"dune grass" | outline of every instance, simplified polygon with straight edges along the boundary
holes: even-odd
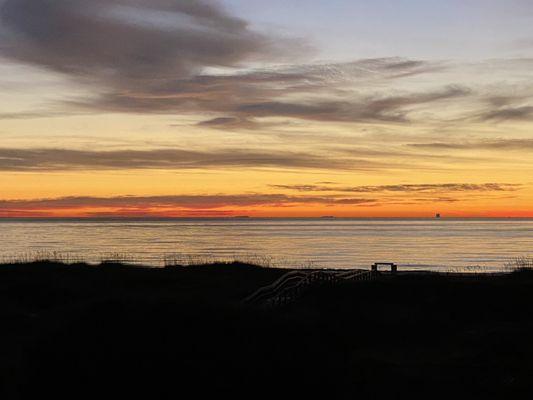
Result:
[[[523,256],[522,257],[518,257],[513,259],[507,263],[505,265],[506,270],[510,272],[533,271],[533,257]]]
[[[251,265],[264,268],[307,269],[316,269],[320,266],[312,261],[297,261],[269,256],[261,254],[242,254],[237,256],[219,257],[207,254],[205,255],[196,254],[178,253],[164,254],[160,258],[149,261],[137,258],[133,255],[121,252],[105,252],[95,257],[90,261],[78,255],[67,252],[55,251],[46,251],[37,251],[0,256],[0,264],[5,265],[18,265],[36,263],[50,263],[70,265],[74,264],[103,265],[119,264],[124,265],[134,265],[154,268],[161,267],[165,268],[180,267],[189,267],[210,265],[235,264]]]

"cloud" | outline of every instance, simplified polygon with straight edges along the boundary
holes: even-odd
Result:
[[[471,92],[468,88],[452,85],[439,90],[394,96],[370,96],[355,97],[339,100],[302,100],[298,102],[280,101],[270,101],[235,103],[227,102],[217,105],[212,111],[218,111],[239,116],[234,118],[238,120],[250,121],[255,118],[274,117],[284,117],[326,122],[391,122],[400,123],[409,121],[408,113],[410,107],[466,96]],[[227,121],[229,117],[225,117],[222,121]],[[214,120],[208,120],[207,124]]]
[[[533,120],[533,106],[529,105],[531,98],[531,93],[527,88],[521,87],[508,87],[507,93],[496,95],[489,95],[484,100],[488,105],[487,109],[475,116],[475,120],[485,122],[527,121]]]
[[[69,102],[72,107],[120,112],[153,113],[199,113],[213,116],[199,123],[200,126],[221,129],[255,129],[265,126],[265,122],[258,120],[270,117],[280,117],[319,121],[360,122],[408,122],[408,109],[412,107],[470,95],[470,90],[464,86],[452,85],[426,92],[405,93],[397,95],[364,94],[348,89],[357,82],[369,79],[393,79],[402,67],[404,73],[423,73],[422,62],[410,63],[401,59],[362,60],[351,63],[327,65],[303,65],[223,75],[197,75],[191,78],[160,82],[139,88],[134,91],[108,92],[93,99]],[[394,69],[390,74],[389,67],[400,64],[405,66]],[[412,69],[411,65],[417,65],[416,69]],[[431,64],[427,63],[428,71]]]
[[[64,103],[74,108],[81,107],[109,111],[142,112],[186,112],[188,100],[184,94],[196,84],[201,88],[204,71],[210,68],[238,68],[252,61],[281,59],[289,52],[294,56],[304,45],[294,40],[282,40],[259,33],[251,29],[246,21],[231,15],[217,3],[206,0],[0,0],[0,55],[10,60],[40,67],[69,76],[93,89],[94,98],[80,102]],[[19,118],[31,117],[31,113],[20,113]],[[172,96],[183,97],[183,103]],[[216,96],[216,87],[211,95]],[[41,112],[34,117],[42,117]],[[18,117],[14,114],[5,117]]]
[[[264,151],[240,149],[230,149],[207,151],[206,152],[178,149],[91,151],[63,149],[18,149],[0,148],[0,171],[18,171],[22,172],[43,171],[79,170],[164,169],[239,168],[272,168],[366,170],[385,167],[382,164],[362,159],[332,159],[322,156],[298,152],[280,151]]]
[[[42,112],[22,112],[4,113],[0,113],[0,120],[18,120],[42,118],[46,118],[51,117],[56,115],[56,114],[46,111]]]
[[[445,67],[440,63],[398,58],[381,58],[334,64],[274,66],[275,62],[290,54],[294,58],[306,44],[293,39],[271,37],[251,29],[247,22],[230,14],[217,3],[204,0],[2,0],[0,11],[0,55],[15,61],[42,67],[65,74],[93,89],[91,98],[71,100],[63,104],[75,111],[94,110],[108,112],[159,113],[177,114],[190,113],[211,114],[200,126],[221,129],[255,129],[260,126],[255,119],[265,117],[282,117],[324,121],[357,122],[406,122],[408,118],[405,108],[466,95],[470,92],[463,87],[449,86],[441,90],[391,96],[360,94],[348,89],[357,83],[387,80],[438,71]],[[270,64],[268,68],[243,71],[253,61],[260,60]],[[43,117],[42,113],[22,113],[4,116],[8,118]],[[214,68],[225,68],[229,73],[216,75],[206,73]],[[287,99],[297,94],[301,100]]]
[[[264,123],[260,124],[248,118],[232,117],[218,117],[196,123],[198,127],[204,127],[222,129],[253,129],[259,126],[263,126],[268,125]]]
[[[52,70],[111,84],[116,88],[130,89],[147,86],[160,80],[182,78],[192,76],[206,67],[225,67],[237,65],[246,59],[260,57],[272,51],[274,45],[270,39],[251,30],[245,21],[230,15],[214,3],[203,0],[21,0],[4,0],[0,15],[4,28],[2,53],[9,58],[31,64],[43,66]]]
[[[519,184],[495,183],[476,184],[468,183],[449,183],[445,184],[405,184],[391,185],[346,187],[333,185],[272,185],[272,187],[279,189],[284,189],[302,192],[328,192],[351,193],[379,193],[390,192],[413,193],[439,193],[462,192],[502,192],[517,191],[523,187]]]
[[[227,216],[253,213],[263,208],[287,208],[307,205],[327,207],[376,207],[384,205],[413,205],[439,202],[450,203],[466,200],[449,194],[464,192],[472,196],[472,192],[487,193],[511,192],[520,189],[521,185],[487,183],[489,184],[441,184],[363,186],[350,188],[342,187],[330,187],[314,185],[272,185],[276,188],[302,192],[332,192],[327,194],[305,194],[298,195],[282,193],[204,194],[192,194],[149,196],[124,196],[106,197],[78,196],[51,198],[23,199],[8,199],[0,200],[0,217],[48,217],[69,215],[73,216],[96,217],[125,216],[129,217],[142,216]],[[392,195],[398,193],[411,193],[417,196],[403,198]],[[362,195],[352,196],[348,193],[356,193]]]
[[[198,125],[203,126],[228,126],[226,125],[232,126],[237,124],[237,125],[241,123],[241,120],[235,117],[217,117],[219,118],[215,118],[208,120],[200,122]]]
[[[506,107],[493,110],[487,112],[482,115],[481,118],[484,121],[524,121],[533,120],[533,106],[523,106],[519,107]]]
[[[444,197],[440,196],[442,197],[433,197],[429,199],[427,198],[419,198],[413,199],[414,204],[425,203],[431,202],[444,203],[454,203],[459,202],[462,200],[460,199],[449,197]]]
[[[331,206],[335,205],[372,206],[376,203],[376,199],[356,198],[339,198],[332,196],[290,196],[282,194],[251,194],[227,195],[223,194],[209,195],[142,196],[96,197],[71,197],[19,200],[0,200],[0,216],[30,216],[34,213],[41,216],[52,215],[58,212],[69,212],[88,216],[101,215],[164,215],[185,213],[189,216],[192,210],[200,214],[212,214],[229,213],[225,208],[258,207],[294,207],[299,205],[308,204]]]
[[[417,143],[407,144],[407,146],[424,149],[433,150],[491,150],[495,151],[514,150],[520,151],[529,150],[533,150],[533,139],[498,139],[496,140],[486,139],[484,140],[457,142],[443,142]]]

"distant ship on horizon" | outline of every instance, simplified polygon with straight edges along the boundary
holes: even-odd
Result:
[[[435,216],[436,219],[440,219],[441,218],[441,214],[439,213],[438,212]]]
[[[334,219],[337,217],[333,216],[322,216],[319,218],[324,219]]]

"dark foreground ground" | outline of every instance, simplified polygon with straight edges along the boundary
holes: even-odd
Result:
[[[347,283],[312,289],[296,302],[281,309],[267,310],[240,306],[239,301],[259,287],[272,282],[286,271],[240,265],[210,266],[153,270],[113,266],[98,267],[35,264],[0,267],[0,399],[38,399],[42,398],[97,399],[103,398],[130,399],[226,398],[235,399],[282,398],[366,399],[379,398],[530,398],[533,393],[533,274],[525,272],[505,276],[468,278],[429,274],[400,275],[394,278],[384,276],[376,281]]]

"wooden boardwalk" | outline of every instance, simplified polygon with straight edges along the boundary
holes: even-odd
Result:
[[[375,272],[363,270],[345,270],[341,271],[331,270],[294,270],[287,273],[271,284],[261,288],[247,297],[241,302],[245,305],[253,305],[265,307],[278,307],[292,302],[302,295],[303,292],[314,286],[325,284],[333,284],[344,281],[363,281],[375,279],[377,275]]]

